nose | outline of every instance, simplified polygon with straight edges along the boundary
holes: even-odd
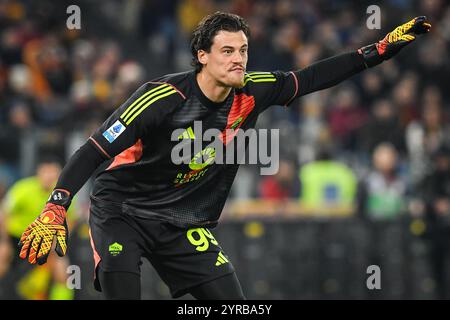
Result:
[[[241,53],[238,50],[234,53],[233,58],[233,63],[240,64],[242,64],[244,60],[244,59]]]

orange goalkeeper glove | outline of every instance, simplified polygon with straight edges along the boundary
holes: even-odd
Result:
[[[426,33],[430,31],[431,25],[427,20],[425,16],[419,16],[400,26],[399,26],[385,36],[385,38],[378,42],[361,48],[357,51],[363,55],[367,67],[371,67],[377,65],[385,60],[389,59],[399,52],[402,48],[414,41],[417,35]]]
[[[44,209],[34,222],[29,225],[22,235],[19,244],[21,248],[19,256],[23,259],[28,259],[29,263],[34,264],[37,262],[40,266],[46,262],[53,244],[54,237],[56,236],[56,246],[55,250],[59,256],[64,256],[67,250],[68,230],[66,220],[66,211],[70,204],[71,198],[68,191],[60,189],[55,189],[52,193]]]

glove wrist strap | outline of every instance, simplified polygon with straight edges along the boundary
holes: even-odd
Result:
[[[375,66],[383,62],[384,60],[382,56],[378,52],[376,44],[370,44],[372,45],[365,46],[359,49],[358,51],[363,57],[367,68]]]
[[[54,189],[49,198],[47,202],[47,203],[51,203],[53,204],[62,206],[67,210],[71,203],[72,198],[67,190],[61,189]]]

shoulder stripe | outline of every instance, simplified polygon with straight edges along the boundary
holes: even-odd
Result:
[[[152,93],[148,95],[137,104],[133,106],[125,116],[121,116],[121,120],[122,119],[127,123],[128,121],[139,109],[149,101],[154,98],[159,96],[173,89],[169,86],[164,86],[163,88]]]
[[[248,78],[244,80],[244,87],[247,83],[247,82],[251,81],[252,82],[276,82],[276,78],[264,78],[258,79]]]
[[[161,85],[148,91],[142,95],[131,104],[124,112],[121,116],[120,118],[123,119],[132,112],[132,110],[139,102],[139,106],[140,105],[146,101],[152,93],[156,93],[160,90],[169,87],[165,84]]]
[[[244,78],[247,78],[255,79],[262,78],[268,78],[273,79],[276,77],[272,75],[249,75]]]
[[[277,81],[276,77],[270,72],[249,72],[251,73],[246,73],[244,77],[244,87],[249,81],[254,82],[273,82]]]
[[[248,72],[250,73],[246,73],[246,75],[272,75],[272,76],[274,75],[270,72]]]
[[[185,100],[186,100],[186,96],[176,87],[170,83],[164,82],[150,82],[148,83],[159,84],[166,84],[170,86],[179,93],[181,97]]]
[[[129,116],[125,121],[128,126],[139,114],[140,114],[149,106],[156,101],[163,98],[178,92],[174,89],[172,87],[168,87],[172,90],[165,92],[168,91],[164,89],[165,93],[159,92],[159,94],[153,95],[151,96],[154,98],[149,101],[147,100],[148,102],[139,109],[134,111],[130,118]]]

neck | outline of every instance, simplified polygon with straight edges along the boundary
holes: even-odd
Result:
[[[216,103],[223,102],[228,96],[232,88],[219,85],[209,74],[204,71],[200,71],[196,76],[197,82],[201,90],[206,97],[210,100]]]

